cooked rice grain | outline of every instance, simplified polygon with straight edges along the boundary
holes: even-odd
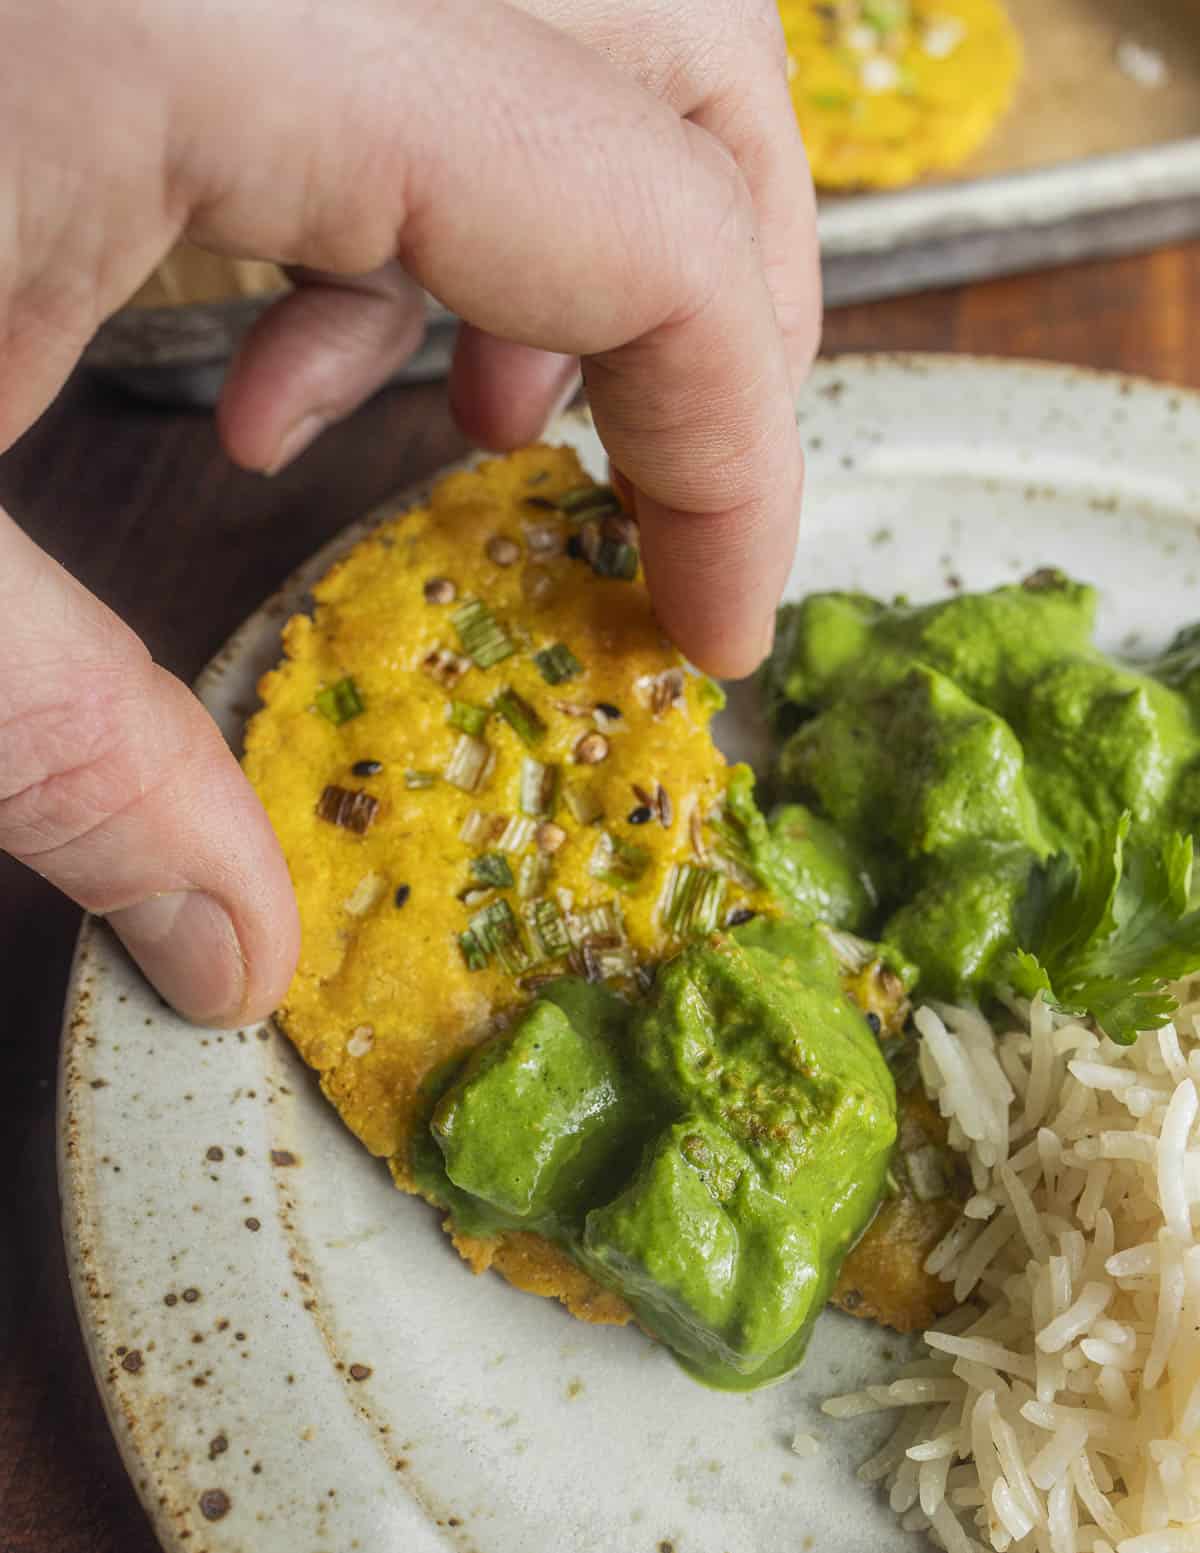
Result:
[[[1011,1000],[1016,1027],[992,1033],[975,1010],[932,1006],[917,1010],[922,1080],[948,1122],[951,1144],[965,1156],[975,1188],[964,1214],[929,1256],[926,1268],[951,1283],[963,1305],[926,1337],[930,1358],[906,1367],[903,1379],[826,1403],[833,1417],[899,1407],[899,1428],[859,1475],[882,1483],[905,1529],[922,1530],[949,1553],[1200,1553],[1200,978],[1175,987],[1181,1006],[1174,1023],[1123,1048],[1037,1001]]]

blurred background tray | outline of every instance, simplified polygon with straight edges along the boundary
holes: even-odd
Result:
[[[1007,0],[1024,42],[1025,68],[1013,108],[988,144],[957,173],[898,192],[821,198],[820,230],[827,303],[834,306],[1088,257],[1146,249],[1200,233],[1200,0]],[[272,265],[222,260],[185,248],[173,255],[130,305],[104,324],[84,357],[89,366],[143,397],[176,404],[213,404],[230,356],[247,325],[287,281]],[[454,319],[430,298],[426,343],[401,374],[408,381],[443,376],[453,345]],[[1163,78],[1155,85],[1138,78],[1137,60],[1160,64]]]

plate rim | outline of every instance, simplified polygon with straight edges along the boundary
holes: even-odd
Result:
[[[168,1465],[160,1471],[136,1415],[117,1387],[104,1383],[109,1361],[100,1348],[98,1315],[103,1302],[103,1268],[88,1241],[97,1175],[95,1160],[85,1158],[80,1148],[76,1113],[82,1076],[74,1073],[73,1052],[92,1030],[92,979],[103,929],[99,918],[85,913],[78,935],[66,984],[59,1044],[55,1129],[60,1218],[70,1286],[80,1333],[93,1379],[124,1467],[164,1553],[187,1553],[197,1545],[186,1524],[193,1507],[178,1500],[178,1485]],[[1041,359],[919,351],[840,352],[818,360],[801,393],[820,393],[840,372],[867,373],[880,368],[946,373],[988,370],[1015,377],[1032,374],[1062,383],[1077,379],[1109,385],[1119,392],[1141,392],[1189,403],[1200,417],[1200,390],[1136,374]],[[477,450],[402,488],[344,527],[289,574],[230,635],[195,678],[193,688],[203,701],[265,617],[282,622],[315,579],[401,506],[419,503],[440,478],[496,455]],[[591,426],[591,414],[584,404],[556,417],[542,435],[551,439],[563,425]]]

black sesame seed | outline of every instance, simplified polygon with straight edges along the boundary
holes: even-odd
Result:
[[[366,777],[375,775],[381,772],[383,768],[381,761],[371,759],[365,759],[356,761],[352,767],[352,774],[358,777]]]
[[[643,825],[649,822],[653,816],[653,810],[648,806],[642,805],[633,809],[627,816],[627,822],[632,825]]]
[[[742,907],[731,911],[727,918],[726,925],[731,928],[743,925],[751,920],[756,916],[756,912],[750,908]]]
[[[612,720],[620,719],[622,715],[620,709],[612,703],[606,702],[597,702],[595,709],[605,717]]]
[[[865,1017],[869,1027],[874,1035],[878,1036],[881,1030],[881,1022],[879,1016],[872,1011],[868,1011]]]
[[[396,888],[394,896],[394,903],[397,908],[403,907],[407,902],[411,894],[411,887],[407,884],[402,884]]]
[[[568,537],[566,548],[566,554],[573,559],[582,559],[584,554],[581,541],[578,534],[573,534]]]

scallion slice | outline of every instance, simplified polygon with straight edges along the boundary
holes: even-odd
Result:
[[[631,580],[636,576],[639,562],[639,553],[636,546],[617,540],[602,536],[591,559],[592,570],[598,576],[623,580]]]
[[[625,929],[616,900],[570,914],[568,925],[570,934],[574,943],[579,946],[589,942],[624,942],[626,938]]]
[[[582,485],[570,488],[557,498],[556,505],[560,511],[577,518],[598,516],[603,513],[620,511],[620,506],[613,489],[605,485]]]
[[[436,784],[437,776],[435,772],[424,770],[413,770],[405,770],[404,777],[404,786],[410,790],[421,790],[431,788]]]
[[[533,959],[520,925],[507,901],[500,899],[493,902],[472,917],[468,926],[487,954],[495,954],[509,974],[520,974],[532,965]]]
[[[546,683],[556,685],[564,682],[583,673],[582,665],[567,646],[560,642],[533,654],[533,660]]]
[[[580,785],[573,785],[566,788],[563,795],[565,804],[577,822],[582,826],[589,825],[603,817],[603,807],[590,789]]]
[[[459,607],[451,617],[464,653],[479,667],[488,668],[510,656],[515,650],[515,644],[507,632],[496,620],[486,605],[478,600],[470,600]]]
[[[537,850],[528,854],[522,859],[518,873],[517,886],[518,897],[523,900],[530,900],[543,892],[549,880],[552,870],[552,858],[548,855]]]
[[[315,704],[319,713],[336,727],[361,714],[365,709],[361,695],[352,677],[345,677],[332,685],[324,688],[315,695]]]
[[[498,849],[504,852],[517,853],[522,852],[533,841],[537,826],[535,820],[524,816],[511,816],[507,821],[496,843]]]
[[[487,968],[488,952],[473,929],[467,929],[458,936],[459,945],[468,970],[474,972]]]
[[[719,924],[727,885],[727,875],[715,870],[688,863],[674,866],[668,880],[662,908],[662,918],[668,930],[681,937],[713,932]]]
[[[447,721],[461,732],[477,737],[483,733],[489,715],[488,709],[465,701],[452,700],[447,709]]]
[[[532,745],[540,741],[547,731],[547,725],[530,703],[508,687],[496,697],[492,704],[492,710],[511,726],[524,743]]]
[[[482,883],[495,888],[502,889],[511,888],[515,882],[507,859],[499,852],[482,854],[472,859],[470,865],[471,874]]]
[[[520,776],[519,805],[524,815],[542,818],[552,816],[556,808],[559,788],[559,768],[555,765],[544,764],[531,757],[523,759]]]
[[[467,734],[461,734],[445,770],[446,780],[464,792],[473,792],[477,790],[491,764],[492,752],[484,741]]]
[[[562,916],[554,902],[545,897],[532,902],[525,912],[535,940],[544,957],[551,959],[564,956],[570,951],[571,945]]]
[[[589,872],[594,877],[624,890],[632,889],[644,875],[651,861],[651,853],[647,849],[607,832],[603,832],[599,837],[589,865]]]

